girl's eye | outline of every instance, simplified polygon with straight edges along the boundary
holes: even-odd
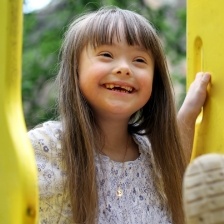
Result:
[[[101,54],[100,52],[100,56],[112,58],[112,55],[110,53],[106,52],[102,52]]]
[[[146,60],[142,58],[136,58],[135,61],[141,63],[146,63]]]

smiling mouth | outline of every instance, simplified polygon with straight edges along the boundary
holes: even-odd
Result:
[[[127,93],[132,93],[134,90],[134,88],[129,86],[123,86],[112,84],[106,84],[104,85],[106,89],[114,91],[122,92]]]

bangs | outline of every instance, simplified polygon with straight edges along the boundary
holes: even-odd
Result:
[[[83,28],[81,36],[85,38],[82,39],[84,46],[88,44],[92,45],[95,48],[101,45],[112,45],[114,41],[120,42],[122,37],[124,37],[128,45],[138,45],[146,49],[151,51],[154,43],[156,34],[155,35],[154,30],[146,19],[139,15],[134,13],[127,10],[121,10],[117,8],[111,8],[109,11],[107,7],[106,10],[102,9],[97,12],[92,14],[91,18],[86,22]]]

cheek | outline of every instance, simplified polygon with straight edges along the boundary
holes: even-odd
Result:
[[[143,88],[142,96],[142,100],[141,100],[143,105],[145,105],[147,103],[151,96],[152,92],[152,87],[153,79],[151,78],[149,79],[145,79],[144,83],[143,81],[142,84],[142,90]]]
[[[94,67],[91,67],[91,69],[86,69],[80,72],[79,77],[79,86],[82,93],[89,102],[89,98],[92,98],[93,95],[97,94],[98,89],[100,85],[100,78],[97,74],[96,76],[97,73],[93,72],[94,71]]]
[[[78,77],[79,81],[79,85],[82,92],[84,86],[86,85],[84,84],[88,84],[86,82],[86,78],[84,73],[80,72],[79,73],[79,79]]]
[[[143,90],[147,93],[149,94],[147,95],[151,95],[153,82],[153,75],[146,75],[146,77],[145,75],[143,79],[142,77],[141,83]]]

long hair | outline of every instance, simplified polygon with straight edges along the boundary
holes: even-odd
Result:
[[[119,41],[123,34],[124,35],[128,45],[139,45],[143,47],[153,56],[155,63],[152,93],[150,98],[144,107],[130,117],[128,129],[131,134],[137,134],[146,135],[149,139],[151,143],[157,175],[158,186],[161,186],[160,193],[164,193],[167,205],[172,215],[173,223],[180,224],[184,223],[181,190],[182,179],[185,168],[185,162],[176,120],[176,113],[172,87],[165,58],[158,35],[152,25],[142,16],[132,11],[120,9],[116,7],[108,7],[83,15],[72,22],[67,30],[61,50],[60,59],[61,59],[58,77],[59,89],[59,107],[63,131],[62,140],[62,146],[64,153],[68,176],[67,182],[71,200],[73,214],[75,223],[95,223],[97,219],[98,207],[98,199],[96,178],[94,160],[94,149],[96,149],[100,141],[100,132],[94,119],[91,109],[82,94],[79,87],[79,78],[78,69],[80,54],[83,49],[89,44],[94,47],[104,44],[112,44],[115,37]],[[123,28],[122,34],[120,29],[120,23]]]

